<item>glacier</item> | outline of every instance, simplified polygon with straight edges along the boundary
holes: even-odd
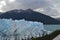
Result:
[[[44,28],[44,27],[43,23],[39,22],[27,21],[23,19],[19,20],[6,19],[0,19],[0,32],[1,30],[0,34],[2,32],[8,35],[13,35],[15,33],[20,35],[20,38],[24,38],[30,36],[30,37],[33,36],[33,37],[38,36],[38,35],[43,33],[44,29],[46,31]]]

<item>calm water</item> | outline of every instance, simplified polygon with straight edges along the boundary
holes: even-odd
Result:
[[[49,31],[51,31],[60,30],[60,25],[44,25],[44,28]]]

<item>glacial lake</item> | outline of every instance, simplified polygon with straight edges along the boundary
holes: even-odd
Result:
[[[49,31],[51,31],[60,30],[60,25],[44,25],[44,28]]]

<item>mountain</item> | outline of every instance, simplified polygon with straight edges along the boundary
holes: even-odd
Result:
[[[45,24],[60,24],[60,22],[57,20],[47,15],[45,15],[41,13],[34,11],[31,9],[24,10],[20,9],[22,10],[14,10],[8,11],[0,15],[1,20],[3,18],[8,19],[12,18],[13,20],[18,19],[16,20],[23,19],[24,19],[28,21],[36,21],[41,22]]]
[[[0,16],[2,13],[3,12],[0,12]]]
[[[56,20],[60,21],[60,18],[56,18]]]

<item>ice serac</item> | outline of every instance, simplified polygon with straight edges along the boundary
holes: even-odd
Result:
[[[26,21],[24,19],[20,20],[16,20],[8,19],[0,19],[0,26],[1,30],[6,30],[4,32],[9,35],[13,35],[15,30],[17,31],[14,33],[21,35],[19,36],[24,37],[25,35],[25,37],[29,35],[32,36],[34,36],[35,38],[35,36],[43,33],[42,30],[45,30],[43,26],[43,23],[39,22]],[[2,27],[2,28],[1,29],[1,27]]]

